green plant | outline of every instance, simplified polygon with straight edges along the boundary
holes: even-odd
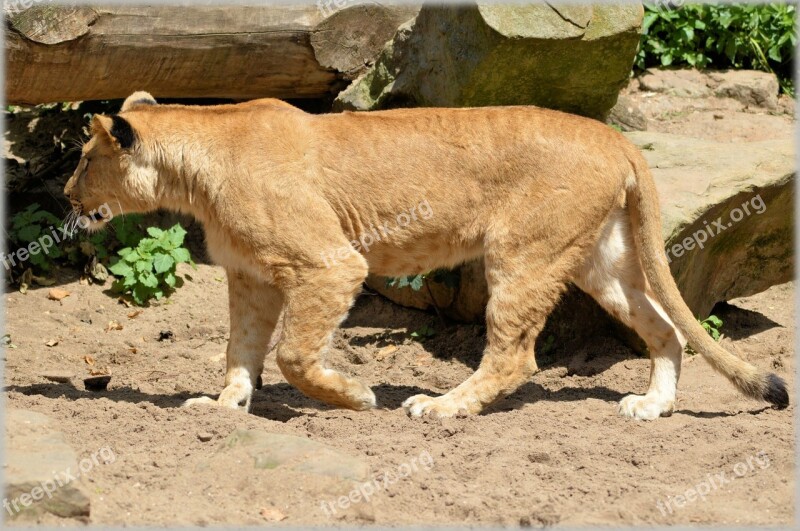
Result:
[[[85,264],[87,258],[97,257],[98,262],[107,264],[110,256],[113,252],[122,247],[135,247],[141,239],[145,237],[145,233],[141,228],[143,217],[137,214],[130,214],[113,217],[109,222],[109,226],[106,230],[90,233],[79,231],[75,240],[64,243],[63,248],[68,262],[74,266],[81,267]]]
[[[714,315],[710,315],[709,317],[704,320],[700,321],[700,322],[703,327],[715,341],[719,341],[721,336],[720,328],[724,322],[718,317]]]
[[[10,223],[9,240],[12,245],[9,250],[13,252],[18,248],[28,247],[32,243],[47,237],[51,244],[45,248],[42,241],[39,245],[40,251],[28,253],[30,264],[43,271],[48,271],[56,259],[62,256],[62,250],[55,244],[57,240],[53,235],[59,233],[58,229],[61,225],[60,219],[53,214],[40,208],[39,203],[33,203],[13,216]]]
[[[419,291],[424,286],[424,282],[429,279],[435,282],[441,283],[450,288],[454,288],[458,286],[459,280],[459,275],[458,271],[441,269],[426,273],[417,275],[401,277],[391,277],[386,279],[386,287],[394,287],[400,289],[408,286],[415,291]]]
[[[414,338],[421,342],[433,337],[436,335],[436,331],[432,326],[424,325],[416,330],[410,333],[410,337]]]
[[[143,305],[153,298],[158,300],[167,295],[182,284],[183,280],[176,275],[176,266],[180,263],[188,263],[195,267],[188,250],[182,246],[187,232],[177,223],[167,231],[154,227],[147,228],[148,237],[142,238],[135,247],[126,247],[118,251],[119,258],[109,267],[109,271],[117,277],[112,288],[117,291],[130,294],[137,305]]]
[[[793,95],[794,89],[792,80],[794,53],[797,38],[795,26],[796,9],[794,5],[777,3],[767,4],[688,4],[681,7],[670,8],[662,3],[646,2],[642,37],[634,66],[640,70],[654,66],[686,65],[701,68],[750,68],[776,73],[784,92]]]

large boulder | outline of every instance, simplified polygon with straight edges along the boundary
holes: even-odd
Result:
[[[401,106],[429,106],[446,107],[532,104],[602,119],[614,105],[620,88],[627,81],[638,45],[643,12],[641,4],[556,6],[543,2],[528,4],[508,4],[423,5],[415,19],[401,26],[393,40],[389,42],[375,64],[338,95],[333,108],[341,110],[370,110]]]
[[[9,409],[6,414],[6,438],[4,468],[6,510],[6,518],[14,519],[18,517],[35,518],[47,513],[62,517],[88,517],[90,512],[90,500],[76,479],[84,469],[82,460],[80,467],[75,452],[65,440],[64,435],[55,429],[51,420],[43,414],[27,410]]]
[[[793,244],[793,213],[795,169],[794,148],[791,139],[746,143],[723,143],[662,133],[635,132],[626,134],[642,151],[653,173],[659,191],[665,246],[673,275],[688,305],[696,315],[706,317],[716,302],[754,294],[793,278],[794,263]],[[482,261],[475,261],[461,266],[458,284],[455,288],[437,287],[436,304],[449,316],[462,321],[482,321],[488,296]],[[430,308],[432,304],[427,290],[414,291],[409,288],[387,288],[383,279],[368,279],[369,286],[395,302],[418,308]],[[565,313],[585,312],[585,298],[573,297],[575,303]]]

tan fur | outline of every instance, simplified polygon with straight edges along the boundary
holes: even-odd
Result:
[[[450,267],[471,258],[484,257],[490,294],[487,310],[487,346],[479,369],[463,383],[442,397],[413,396],[403,404],[411,415],[477,413],[498,398],[512,392],[537,370],[533,349],[538,332],[569,281],[575,282],[646,339],[653,357],[650,388],[647,395],[627,397],[620,405],[621,414],[649,419],[672,413],[685,338],[738,386],[763,386],[765,375],[710,341],[683,302],[665,264],[655,189],[641,155],[623,136],[597,121],[533,107],[461,109],[411,109],[380,112],[309,115],[275,99],[207,107],[135,104],[148,94],[131,95],[120,114],[136,132],[136,143],[124,150],[115,139],[109,117],[94,117],[94,136],[84,148],[84,158],[65,190],[76,208],[86,212],[107,201],[115,214],[165,208],[192,214],[204,224],[210,256],[228,271],[231,329],[225,387],[216,404],[247,408],[279,313],[284,311],[283,333],[277,349],[277,363],[288,381],[308,395],[335,405],[357,409],[374,408],[375,398],[368,386],[324,366],[324,356],[336,327],[345,316],[368,272],[394,276]],[[361,252],[344,252],[333,265],[324,260],[325,253],[350,246],[376,227],[425,201],[434,215],[416,219]]]

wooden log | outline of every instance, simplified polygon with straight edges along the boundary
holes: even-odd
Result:
[[[293,98],[326,98],[346,84],[347,73],[337,70],[337,64],[356,72],[358,62],[370,64],[384,42],[391,38],[399,24],[415,14],[406,6],[351,6],[338,11],[324,10],[311,4],[276,6],[177,6],[147,7],[122,5],[82,7],[38,5],[17,13],[6,12],[6,99],[9,104],[25,104],[123,98],[135,90],[146,90],[160,98],[217,98],[248,99],[262,97]],[[350,53],[342,55],[341,40],[346,39]],[[323,33],[315,37],[319,25]],[[365,17],[366,8],[371,17]]]

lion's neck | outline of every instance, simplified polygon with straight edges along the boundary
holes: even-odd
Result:
[[[225,162],[219,160],[219,152],[215,153],[199,136],[188,137],[179,135],[172,135],[160,141],[158,146],[154,149],[159,176],[156,192],[156,207],[190,214],[205,224],[214,221],[214,211],[212,207],[221,192],[221,176],[226,174],[221,169]]]

